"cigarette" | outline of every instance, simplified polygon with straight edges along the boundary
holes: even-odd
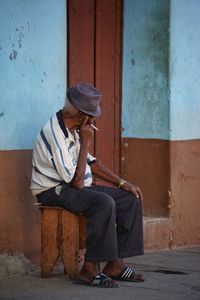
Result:
[[[98,130],[98,128],[96,127],[92,124],[91,123],[91,127],[93,127],[97,132]]]

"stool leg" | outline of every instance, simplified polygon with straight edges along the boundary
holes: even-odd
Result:
[[[86,244],[87,234],[87,221],[85,216],[84,215],[80,215],[78,216],[79,220],[79,262],[81,267],[82,267],[85,261]]]
[[[63,239],[61,252],[61,256],[65,269],[68,274],[70,279],[76,279],[78,274],[78,260],[79,238],[79,225],[78,216],[75,215],[67,211],[62,210],[62,235]]]
[[[59,254],[58,243],[58,239],[57,235],[59,223],[58,220],[58,214],[59,212],[53,209],[49,209],[45,208],[46,209],[41,209],[41,276],[44,277],[48,277],[52,271],[55,264],[58,258]]]
[[[86,245],[87,231],[87,221],[85,216],[84,215],[80,215],[79,217],[78,215],[79,221],[79,249],[85,249]]]

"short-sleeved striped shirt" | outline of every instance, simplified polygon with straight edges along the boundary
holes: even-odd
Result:
[[[36,144],[33,151],[32,167],[32,171],[31,190],[33,195],[37,195],[46,190],[59,185],[64,181],[68,184],[72,179],[75,172],[79,155],[80,147],[79,135],[76,130],[74,137],[69,130],[65,127],[64,122],[62,116],[61,110],[54,115],[53,115],[49,121],[45,124],[36,140]],[[91,186],[92,182],[92,175],[90,165],[96,161],[94,157],[88,153],[86,165],[86,169],[84,179],[84,186]]]

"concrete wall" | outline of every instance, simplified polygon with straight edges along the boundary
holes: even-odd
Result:
[[[169,32],[169,1],[158,0],[143,0],[139,1],[127,0],[124,3],[124,29],[123,52],[123,68],[122,117],[123,137],[169,139],[169,95],[168,88]]]
[[[122,120],[122,125],[124,129],[122,141],[122,172],[124,177],[140,185],[145,196],[144,207],[146,215],[166,215],[171,217],[171,225],[172,245],[184,245],[200,243],[200,226],[198,220],[200,212],[199,196],[200,192],[199,184],[200,168],[200,63],[200,2],[196,0],[189,1],[185,0],[161,1],[155,0],[149,1],[125,0],[124,17],[123,85]]]
[[[170,22],[171,26],[170,35],[170,110],[170,140],[179,140],[200,139],[200,58],[200,0],[192,0],[188,2],[187,0],[173,0],[171,3],[171,13]]]
[[[32,149],[33,143],[41,125],[48,119],[51,114],[63,104],[63,100],[65,96],[66,86],[66,18],[65,0],[42,0],[26,1],[20,0],[0,1],[0,79],[0,126],[1,130],[0,139],[0,149],[10,150],[17,149]]]
[[[199,200],[200,188],[199,182],[200,174],[200,81],[200,7],[200,1],[196,0],[191,0],[189,3],[185,0],[171,0],[170,60],[170,128],[172,141],[170,145],[171,173],[171,190],[172,194],[171,201],[171,213],[173,228],[173,245],[183,245],[200,243],[200,225],[199,221],[200,209],[200,204]]]
[[[44,122],[58,109],[63,105],[66,91],[66,0],[42,0],[26,1],[22,0],[9,0],[0,2],[0,126],[0,164],[1,168],[0,177],[0,253],[6,251],[10,253],[20,252],[37,263],[40,251],[40,218],[39,213],[33,205],[34,199],[29,191],[31,172],[31,165],[32,149],[35,138]]]
[[[123,57],[122,98],[122,126],[124,130],[122,134],[122,173],[125,178],[140,185],[143,191],[145,199],[145,213],[149,215],[168,215],[169,166],[169,77],[169,16],[170,12],[169,1],[155,0],[145,1],[147,0],[124,0],[124,24]]]

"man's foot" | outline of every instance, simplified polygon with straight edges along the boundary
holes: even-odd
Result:
[[[96,263],[92,262],[88,262],[86,260],[79,274],[78,279],[73,283],[80,284],[88,285],[94,287],[99,287],[112,288],[119,287],[119,284],[117,283],[108,276],[102,273],[99,273],[98,269],[97,268]]]
[[[98,275],[99,273],[97,266],[95,262],[89,262],[85,261],[82,268],[79,273],[79,278],[85,281],[86,281],[90,282],[94,276]]]
[[[112,262],[108,262],[106,266],[104,267],[103,272],[105,274],[111,278],[115,280],[123,281],[140,282],[144,282],[145,280],[142,274],[136,274],[135,270],[124,265],[122,258],[118,260]]]

